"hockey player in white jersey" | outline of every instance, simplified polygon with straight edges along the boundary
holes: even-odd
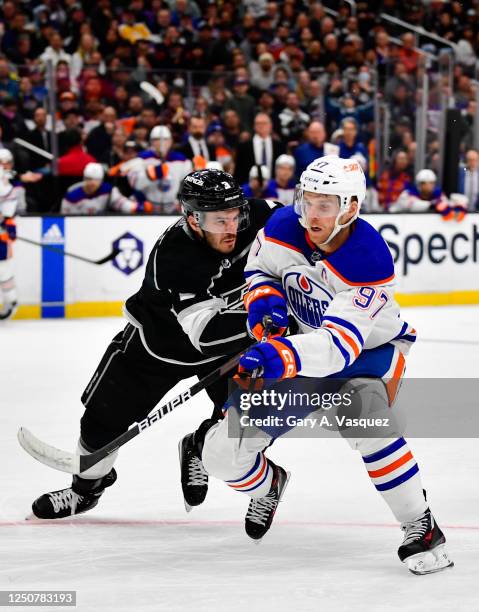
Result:
[[[13,261],[13,253],[12,244],[16,237],[16,230],[15,217],[18,200],[18,190],[11,184],[9,175],[0,164],[0,300],[3,305],[0,311],[0,320],[4,320],[13,316],[17,309],[17,296],[14,276]]]
[[[388,407],[393,405],[405,367],[405,356],[415,340],[415,332],[401,317],[393,294],[395,279],[394,266],[389,249],[377,231],[358,215],[366,190],[364,173],[356,161],[326,156],[313,161],[302,174],[295,196],[294,206],[276,211],[258,235],[245,270],[250,289],[245,297],[249,328],[257,340],[263,337],[265,316],[270,317],[278,333],[251,347],[241,358],[239,369],[241,375],[255,373],[266,379],[305,377],[319,385],[332,378],[346,379],[346,384],[364,382],[374,386],[374,401]],[[361,455],[371,481],[400,523],[405,535],[398,552],[400,559],[416,574],[430,573],[453,565],[445,550],[445,537],[435,521],[426,501],[417,464],[405,440],[400,434],[389,437],[349,437],[348,441]],[[211,427],[206,436],[201,460],[207,472],[227,482],[230,487],[251,497],[245,521],[246,533],[259,540],[268,530],[288,479],[286,471],[265,457],[264,449],[285,431],[261,426],[260,436],[237,438],[228,435],[230,423],[238,412],[229,408],[225,420]],[[288,309],[297,322],[301,332],[284,338]],[[269,414],[266,405],[260,407],[263,417]]]
[[[192,163],[183,153],[171,150],[172,136],[168,126],[155,126],[152,130],[150,136],[151,149],[141,152],[137,158],[128,162],[127,179],[134,192],[135,196],[140,203],[146,202],[153,207],[153,212],[168,214],[174,214],[180,212],[177,197],[181,183],[185,176],[193,170]]]
[[[83,174],[83,181],[75,184],[70,187],[62,200],[61,209],[61,214],[77,214],[86,215],[103,213],[108,211],[112,211],[127,214],[131,214],[137,212],[143,212],[143,208],[135,200],[125,197],[116,186],[113,186],[104,180],[104,171],[101,164],[90,162],[85,167]]]

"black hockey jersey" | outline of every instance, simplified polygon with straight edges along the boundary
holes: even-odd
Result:
[[[198,365],[238,352],[251,343],[246,330],[246,314],[243,303],[243,296],[246,291],[244,271],[249,251],[259,229],[263,227],[274,210],[282,205],[277,202],[249,198],[250,210],[250,224],[248,228],[238,233],[235,249],[227,255],[218,252],[209,247],[190,230],[186,220],[182,218],[165,231],[150,254],[141,290],[126,301],[125,313],[130,322],[139,329],[144,347],[152,355],[168,363],[182,365]]]

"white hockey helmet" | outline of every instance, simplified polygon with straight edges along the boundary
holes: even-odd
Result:
[[[161,125],[157,125],[151,130],[150,135],[150,141],[155,140],[171,139],[172,135],[170,130],[167,126]]]
[[[275,169],[279,166],[285,165],[290,167],[295,168],[295,160],[293,156],[285,154],[281,154],[276,160],[275,165]]]
[[[262,182],[270,180],[270,172],[267,166],[263,165],[258,165],[256,164],[251,167],[249,174],[249,180],[261,178]]]
[[[0,149],[0,164],[8,163],[12,163],[14,160],[13,156],[10,150],[5,148],[1,148],[3,149]]]
[[[94,163],[90,162],[85,167],[83,173],[83,179],[90,179],[100,181],[102,181],[104,177],[104,171],[102,165],[98,163]]]
[[[12,189],[12,186],[9,180],[10,176],[9,172],[4,170],[3,166],[0,165],[0,197],[3,197],[9,194]]]
[[[294,199],[294,210],[300,217],[300,223],[308,230],[306,210],[307,203],[304,198],[304,192],[333,195],[339,198],[339,210],[335,222],[335,227],[326,241],[321,244],[327,245],[340,230],[348,226],[358,217],[360,208],[366,196],[366,181],[364,173],[359,162],[355,160],[341,158],[335,155],[327,155],[313,161],[301,175],[299,183],[296,187]],[[340,225],[339,220],[343,214],[349,211],[352,197],[357,198],[358,208],[357,213],[346,223]]]
[[[437,180],[437,177],[433,170],[427,169],[421,169],[417,174],[415,178],[416,179],[416,183],[430,182],[435,184]]]

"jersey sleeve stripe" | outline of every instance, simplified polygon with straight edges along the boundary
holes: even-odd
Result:
[[[266,241],[274,243],[299,253],[303,253],[301,249],[288,243],[281,241],[281,240],[266,236],[265,239]]]
[[[323,260],[322,263],[334,274],[341,280],[345,283],[351,286],[367,286],[382,285],[387,283],[393,280],[395,276],[394,274],[387,278],[375,281],[353,282],[347,279],[326,260]]]
[[[323,321],[329,321],[338,324],[352,332],[356,337],[362,347],[364,344],[364,340],[360,332],[357,327],[350,322],[342,318],[334,316],[325,316]]]
[[[327,324],[326,327],[335,330],[347,343],[351,348],[356,359],[359,355],[362,347],[358,348],[357,342],[350,336],[345,332],[341,330],[335,325],[331,324]]]
[[[347,367],[350,363],[350,356],[346,349],[343,347],[341,343],[337,337],[331,330],[327,328],[322,328],[325,329],[330,334],[336,347],[337,347],[345,361],[345,367]]]

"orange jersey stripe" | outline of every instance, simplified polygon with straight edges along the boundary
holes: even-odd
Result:
[[[353,351],[356,358],[359,356],[360,351],[357,346],[357,345],[354,340],[343,331],[334,325],[330,323],[329,322],[326,326],[326,327],[331,328],[338,332],[342,337],[351,347]]]
[[[370,282],[352,282],[347,279],[336,270],[326,259],[321,262],[334,274],[339,277],[342,281],[351,286],[365,286],[380,285],[388,282],[394,279],[395,276],[394,273],[389,277],[378,281]]]
[[[408,451],[407,453],[389,465],[383,468],[376,470],[372,471],[368,471],[368,473],[371,478],[375,478],[383,476],[391,472],[400,467],[406,463],[413,458],[411,451]]]
[[[254,478],[247,482],[242,484],[236,485],[232,484],[228,486],[237,489],[243,488],[251,485],[259,479],[263,474],[265,470],[267,465],[267,460],[266,462],[265,458],[263,454],[263,465],[259,473]]]
[[[398,360],[392,377],[386,384],[386,389],[389,401],[389,405],[392,405],[396,397],[398,391],[398,387],[404,372],[405,366],[405,359],[403,354],[399,351]]]
[[[295,251],[299,253],[302,253],[301,249],[290,244],[271,237],[266,237],[265,240],[279,245],[287,248],[291,250]]]

